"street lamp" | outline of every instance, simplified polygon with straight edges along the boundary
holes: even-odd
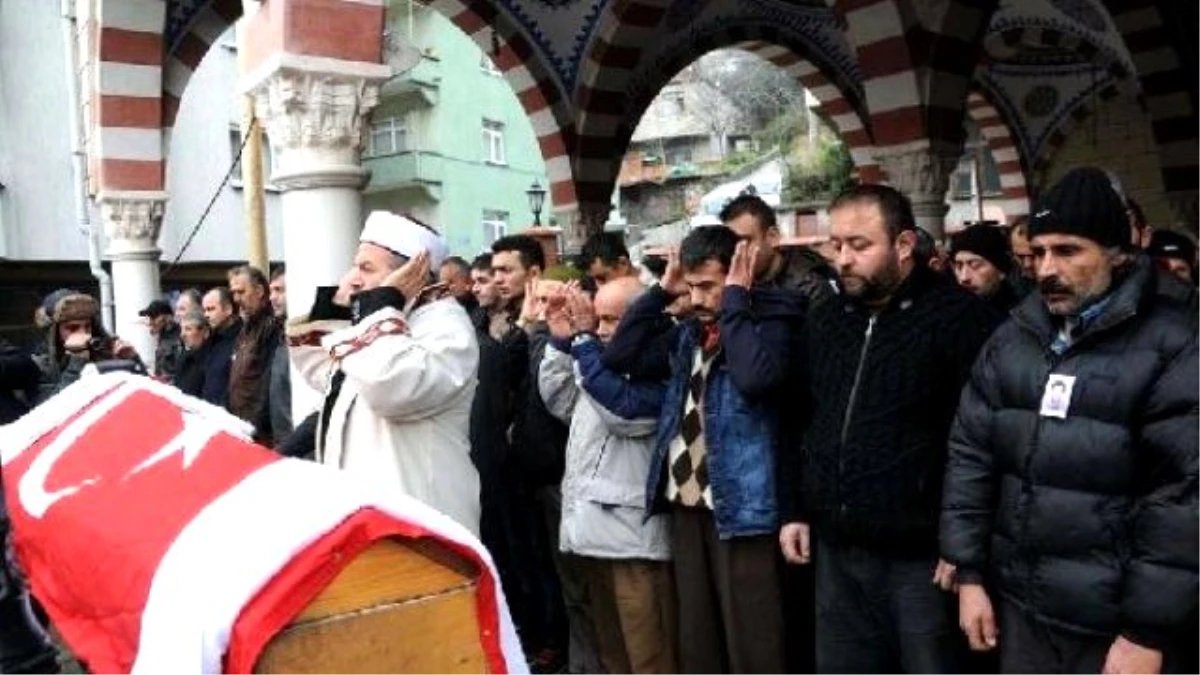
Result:
[[[530,208],[533,214],[534,221],[533,226],[540,227],[540,214],[543,207],[546,194],[546,190],[540,185],[536,178],[530,188],[526,191],[529,201]]]

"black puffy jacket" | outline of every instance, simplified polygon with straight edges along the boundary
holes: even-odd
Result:
[[[1186,308],[1157,293],[1155,276],[1146,264],[1123,270],[1107,305],[1060,356],[1049,348],[1057,332],[1039,292],[1027,298],[985,346],[966,386],[951,436],[940,531],[942,556],[958,566],[960,581],[981,581],[1046,622],[1076,632],[1106,636],[1122,635],[1139,644],[1162,649],[1197,603],[1197,546],[1198,365],[1196,340],[1189,326]],[[1065,418],[1041,416],[1041,400],[1051,373],[1075,377]]]

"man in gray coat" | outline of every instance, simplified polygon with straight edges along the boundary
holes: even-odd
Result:
[[[539,368],[538,389],[550,413],[570,425],[563,482],[560,548],[564,553],[577,556],[585,573],[587,610],[596,628],[599,657],[609,673],[676,673],[672,584],[667,561],[670,557],[668,525],[663,514],[645,518],[644,487],[654,449],[654,434],[665,386],[661,381],[633,381],[607,369],[600,361],[604,343],[611,337],[631,300],[644,290],[637,278],[623,277],[607,282],[598,292],[594,303],[576,288],[561,289],[550,299],[547,316],[552,339]]]

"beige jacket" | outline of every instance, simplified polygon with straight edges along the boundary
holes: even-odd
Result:
[[[453,518],[479,536],[479,478],[469,456],[469,414],[477,382],[478,346],[470,319],[457,301],[447,298],[418,307],[407,315],[392,308],[381,309],[354,326],[342,321],[291,325],[288,336],[306,338],[307,346],[297,346],[294,338],[289,353],[300,374],[316,389],[327,392],[338,368],[346,375],[329,417],[321,420],[324,442],[318,434],[317,458],[324,463],[344,469],[363,482],[407,494]],[[317,347],[313,337],[325,333]]]

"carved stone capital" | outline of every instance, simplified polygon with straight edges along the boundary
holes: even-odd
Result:
[[[107,253],[111,257],[158,257],[160,251],[156,245],[161,228],[167,197],[166,193],[157,192],[133,193],[101,193],[98,198],[105,234],[108,241]]]
[[[927,145],[913,147],[885,148],[874,151],[876,160],[886,174],[888,183],[907,196],[914,205],[927,202],[942,204],[949,186],[949,181],[959,161],[959,153],[937,151]]]
[[[257,117],[262,120],[270,140],[277,152],[305,149],[359,152],[362,146],[364,116],[378,103],[378,84],[363,78],[287,69],[281,69],[263,81],[255,91]]]

